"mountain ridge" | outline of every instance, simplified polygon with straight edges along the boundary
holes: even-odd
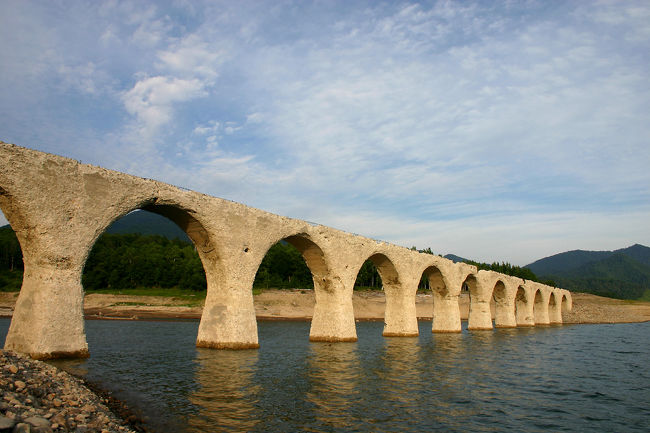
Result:
[[[625,299],[650,299],[650,248],[638,243],[631,246],[611,251],[601,251],[573,250],[540,259],[526,266],[542,278],[551,279],[561,286],[569,290]]]

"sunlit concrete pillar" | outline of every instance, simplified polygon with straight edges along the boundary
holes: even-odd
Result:
[[[558,291],[554,289],[551,294],[549,300],[549,320],[551,324],[562,324],[561,300],[561,296]]]
[[[403,284],[395,285],[384,285],[384,289],[386,301],[385,320],[383,335],[393,337],[399,336],[410,337],[419,335],[415,300],[417,291],[417,282],[414,287],[407,288]]]
[[[43,254],[39,260],[32,260],[26,254],[23,284],[15,308],[5,343],[4,349],[27,354],[36,359],[88,357],[89,353],[84,330],[83,303],[83,292],[81,284],[81,266],[69,264],[69,257],[54,257]]]
[[[433,315],[432,332],[437,333],[456,333],[461,332],[461,322],[459,302],[459,296],[461,292],[463,284],[470,274],[476,271],[476,267],[462,263],[453,263],[449,261],[441,261],[435,265],[440,271],[440,276],[432,281],[432,277],[428,277],[432,288],[434,308]]]
[[[476,282],[473,288],[470,284],[470,299],[468,325],[468,330],[489,330],[493,329],[491,312],[490,303],[495,282],[491,271],[480,270],[476,275]]]
[[[214,262],[203,261],[208,286],[206,298],[197,336],[197,347],[221,349],[250,349],[259,347],[257,327],[252,291],[252,286],[255,275],[257,262],[253,260],[247,260],[239,250],[231,251],[225,250],[226,257],[219,264],[219,270],[213,269]]]
[[[352,342],[357,341],[357,337],[355,323],[352,299],[352,290],[353,286],[345,287],[340,277],[332,275],[321,279],[317,282],[314,277],[316,303],[314,309],[314,313],[311,324],[309,341],[342,342]]]
[[[550,325],[549,314],[549,304],[550,291],[540,286],[542,285],[537,285],[538,288],[535,295],[534,300],[534,319],[535,325]]]
[[[432,332],[437,333],[456,333],[461,332],[461,321],[459,303],[459,293],[455,293],[450,292],[443,294],[434,291],[433,294],[434,304]],[[458,292],[460,291],[460,286],[458,286]]]

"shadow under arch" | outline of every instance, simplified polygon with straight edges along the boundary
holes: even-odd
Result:
[[[556,292],[551,292],[549,299],[548,307],[549,321],[550,324],[558,324],[562,322],[561,310],[561,306],[560,301],[558,301]]]
[[[95,236],[86,249],[83,261],[85,265],[89,254],[95,244],[101,235],[114,223],[132,212],[140,210],[150,212],[164,217],[168,219],[178,226],[189,238],[194,245],[201,261],[206,275],[208,290],[210,287],[210,283],[217,283],[220,275],[218,264],[219,255],[215,244],[201,222],[193,215],[193,211],[176,204],[158,204],[147,201],[133,207],[126,212],[115,216],[96,232]]]
[[[493,288],[491,304],[494,303],[494,315],[495,327],[502,328],[511,328],[516,326],[516,322],[512,324],[512,319],[515,315],[515,308],[514,303],[509,302],[506,287],[503,281],[498,280]]]
[[[478,283],[475,275],[469,274],[465,279],[462,284],[461,294],[467,294],[467,312],[465,315],[463,310],[461,310],[461,317],[465,317],[469,322],[469,318],[472,314],[472,298],[478,299],[479,293]]]
[[[517,288],[515,296],[515,311],[516,323],[518,327],[527,326],[533,326],[534,324],[533,319],[531,315],[532,310],[530,307],[527,292],[523,286],[519,285]]]
[[[282,239],[296,248],[300,252],[312,274],[312,278],[314,279],[314,288],[318,287],[326,290],[327,286],[321,283],[327,282],[325,278],[329,272],[329,268],[325,259],[325,256],[321,248],[313,241],[304,235],[297,234]],[[319,278],[319,282],[316,281],[317,277]]]
[[[560,309],[560,314],[567,312],[569,312],[571,309],[567,295],[563,293],[561,296],[560,306],[561,310]]]
[[[534,323],[537,327],[537,325],[548,325],[548,321],[544,319],[543,314],[548,312],[548,305],[544,305],[544,297],[540,289],[536,289],[533,298],[533,311]]]

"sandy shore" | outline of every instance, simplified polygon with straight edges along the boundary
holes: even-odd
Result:
[[[91,319],[197,319],[201,317],[202,307],[197,301],[195,306],[188,306],[188,299],[164,297],[96,294],[85,295],[84,303],[86,318]],[[626,301],[573,292],[573,311],[563,315],[564,323],[621,323],[650,321],[650,302]],[[315,301],[313,290],[265,290],[254,297],[257,319],[262,320],[311,320]],[[355,292],[353,301],[356,320],[384,320],[385,300],[383,292],[362,291]],[[416,304],[418,319],[432,319],[433,303],[431,294],[422,294],[417,295]],[[0,316],[9,317],[12,313],[18,293],[0,292]],[[469,303],[467,293],[460,297],[461,318],[467,319]]]

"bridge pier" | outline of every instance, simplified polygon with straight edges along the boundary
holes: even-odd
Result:
[[[493,296],[495,303],[495,328],[513,328],[517,326],[515,310],[515,296],[518,285],[523,281],[519,279],[509,278],[504,278],[502,275],[500,282],[495,286]]]
[[[197,337],[196,347],[223,349],[250,349],[259,348],[256,318],[251,287],[253,283],[244,278],[240,278],[236,275],[225,276],[222,281],[214,281],[211,274],[205,272],[208,279],[208,289]]]
[[[470,298],[468,322],[468,330],[489,330],[493,329],[490,302],[495,282],[492,277],[492,272],[482,270],[477,273],[475,278],[468,278],[467,283],[469,287],[470,294]]]
[[[536,325],[550,325],[549,312],[549,300],[550,292],[545,291],[541,289],[537,289],[534,299],[534,311],[533,309],[534,323]]]
[[[339,278],[332,279],[326,279],[319,284],[315,281],[315,292],[316,302],[310,330],[310,341],[319,342],[353,342],[357,341],[355,322],[352,299],[352,288],[345,288]]]
[[[419,335],[415,299],[417,291],[417,284],[416,282],[415,289],[411,288],[406,291],[406,287],[399,287],[384,286],[385,297],[386,299],[385,322],[383,336],[390,337],[395,337],[399,336],[406,337],[413,337]]]
[[[285,239],[299,249],[312,272],[316,297],[316,302],[310,333],[311,341],[357,341],[352,298],[354,281],[365,255],[375,263],[384,283],[386,296],[385,335],[417,335],[415,300],[417,283],[423,274],[427,277],[434,293],[432,332],[461,332],[458,298],[464,281],[471,287],[472,299],[469,321],[469,329],[491,329],[490,298],[495,283],[479,282],[476,267],[351,234],[330,228],[272,214],[240,204],[182,189],[159,182],[79,163],[73,160],[0,142],[0,207],[16,232],[23,253],[25,268],[23,283],[5,343],[5,348],[28,354],[35,358],[88,357],[83,317],[83,292],[81,281],[83,266],[93,244],[111,222],[134,209],[142,208],[168,217],[183,229],[194,242],[206,272],[208,291],[197,338],[197,346],[234,349],[259,347],[251,285],[264,253],[276,240]],[[571,311],[572,301],[570,292],[531,282],[518,282],[514,302],[516,311],[514,320],[519,327],[562,322],[562,310]],[[512,326],[513,318],[510,294],[506,294],[504,308],[497,307],[496,326]],[[551,291],[555,296],[549,312]]]
[[[23,283],[15,308],[5,343],[4,349],[27,354],[35,359],[74,358],[81,358],[89,356],[84,327],[83,306],[83,291],[80,280],[81,269],[77,267],[65,269],[56,259],[49,262],[37,264],[26,262]]]
[[[433,305],[434,309],[433,314],[432,332],[437,333],[457,333],[461,332],[461,321],[459,305],[459,293],[447,293],[443,295],[435,291],[433,293]]]
[[[505,299],[501,304],[497,299],[496,305],[495,312],[495,328],[513,328],[517,326],[517,323],[515,314],[514,297],[509,299]]]
[[[462,263],[452,264],[436,259],[436,265],[425,270],[430,285],[432,289],[433,301],[433,314],[432,333],[458,333],[462,330],[460,313],[459,298],[463,283],[470,277],[471,273],[475,271],[475,267]]]

